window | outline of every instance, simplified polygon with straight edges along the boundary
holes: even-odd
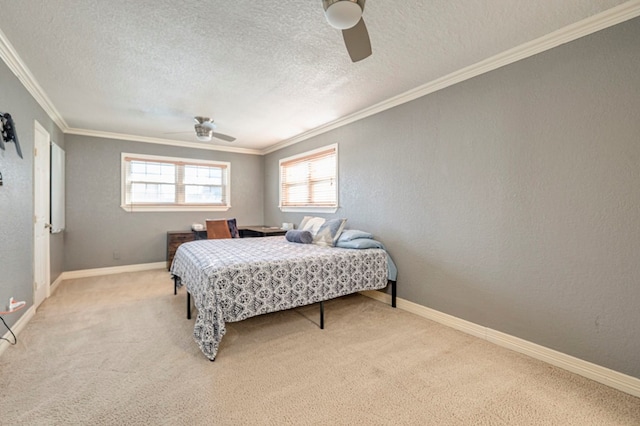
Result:
[[[121,207],[128,211],[227,211],[230,207],[230,190],[229,179],[230,163],[135,154],[122,153],[122,184]]]
[[[294,212],[311,211],[332,213],[336,211],[338,206],[337,169],[337,144],[336,144],[280,160],[280,207],[281,211]]]

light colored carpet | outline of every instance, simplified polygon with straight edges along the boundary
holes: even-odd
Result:
[[[64,281],[52,297],[45,302],[19,337],[18,345],[8,348],[0,359],[0,424],[55,424],[280,425],[284,424],[407,425],[640,425],[640,399],[360,295],[354,295],[325,303],[326,330],[319,330],[317,305],[258,317],[230,324],[215,363],[207,360],[192,339],[193,320],[186,320],[184,288],[174,297],[169,273],[160,270]]]

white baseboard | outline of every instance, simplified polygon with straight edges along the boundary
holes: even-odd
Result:
[[[50,291],[50,295],[53,295],[56,290],[60,284],[64,279],[64,277],[63,279],[64,273],[61,273],[56,280],[52,283],[51,282]]]
[[[12,327],[12,331],[17,337],[30,320],[35,316],[36,310],[32,305],[16,322]],[[7,348],[11,346],[9,342],[5,340],[0,340],[0,357]],[[8,330],[3,337],[12,341],[13,337]]]
[[[526,355],[619,390],[640,398],[640,379],[606,368],[560,352],[519,338],[435,310],[397,297],[397,307],[420,316],[480,338],[506,348]],[[379,301],[391,304],[391,295],[377,291],[363,291],[361,294]]]
[[[135,272],[158,269],[162,269],[166,268],[166,262],[159,262],[143,264],[125,265],[121,266],[98,268],[63,272],[59,278],[62,282],[64,280],[115,274],[130,272]]]
[[[52,295],[64,280],[113,274],[129,272],[134,272],[166,268],[166,262],[157,262],[153,263],[130,265],[82,270],[71,271],[61,273],[55,281],[51,284],[50,293]],[[12,327],[13,332],[17,337],[28,323],[36,314],[36,310],[33,306],[28,309]],[[11,344],[4,340],[0,340],[0,356]],[[13,337],[9,331],[3,337],[12,341]]]
[[[397,307],[406,311],[480,338],[506,348],[529,356],[619,390],[640,398],[640,379],[594,364],[537,344],[467,321],[397,297]],[[134,272],[166,268],[166,261],[154,263],[131,265],[64,272],[52,283],[52,293],[63,280],[129,272]],[[16,336],[20,333],[35,314],[36,311],[32,305],[13,326],[12,330]],[[364,291],[360,294],[388,304],[391,304],[391,295],[377,291]],[[6,341],[0,340],[0,356],[11,345]],[[3,337],[10,339],[11,335],[8,331]]]

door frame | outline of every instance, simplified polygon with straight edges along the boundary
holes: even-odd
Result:
[[[50,296],[50,180],[50,135],[38,121],[34,120],[33,180],[33,291],[34,305],[36,309],[44,300]]]

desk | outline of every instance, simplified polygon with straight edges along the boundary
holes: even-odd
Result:
[[[277,227],[253,226],[243,226],[238,228],[241,238],[257,237],[276,236],[285,235],[287,231],[281,228]]]
[[[195,231],[190,230],[188,231],[167,231],[167,255],[166,259],[167,263],[167,269],[169,270],[177,249],[182,243],[203,239],[207,239],[207,230]],[[240,238],[260,237],[285,235],[286,231],[278,227],[252,226],[243,226],[238,227]]]
[[[207,233],[206,229],[198,231],[194,230],[190,231],[192,232],[194,236],[194,240],[208,239],[207,238]]]
[[[278,236],[286,234],[286,230],[278,227],[254,226],[239,226],[238,229],[240,238],[260,237],[271,236]],[[194,240],[207,239],[207,233],[206,229],[201,231],[192,231],[194,235]]]

